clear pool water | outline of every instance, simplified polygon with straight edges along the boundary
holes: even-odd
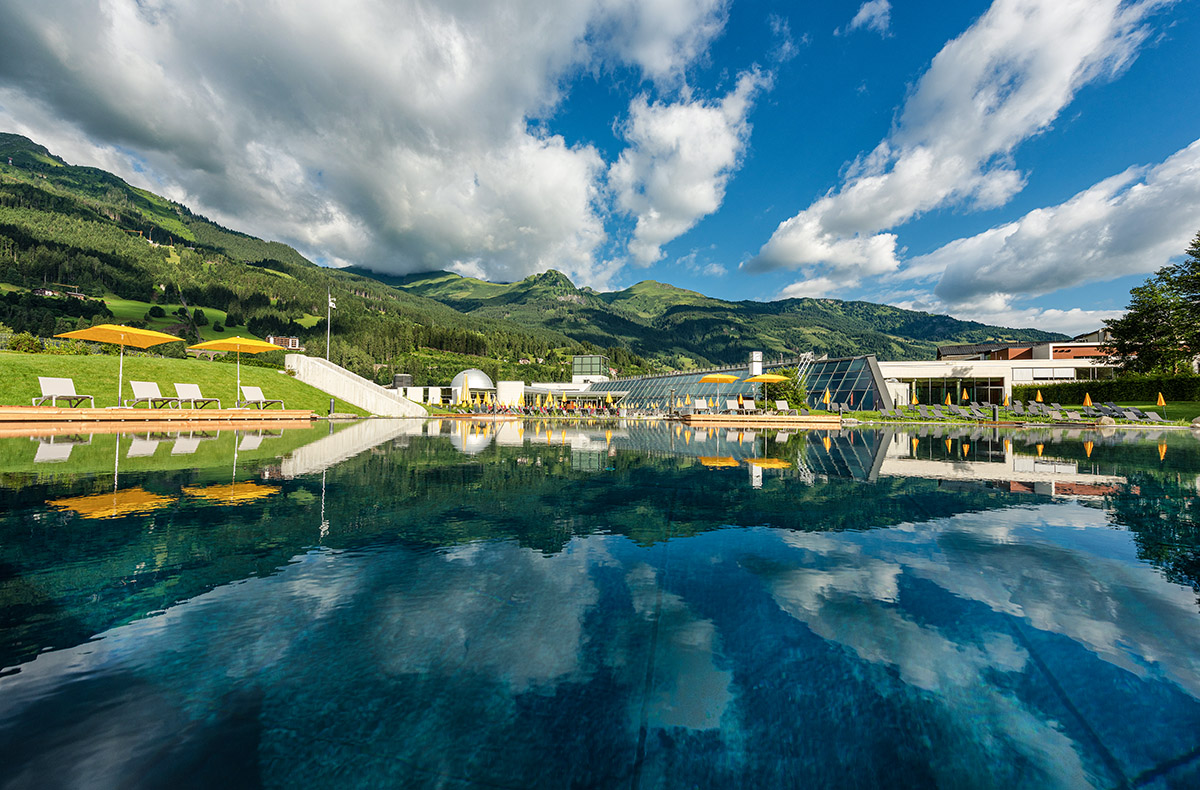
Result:
[[[806,435],[692,431],[671,425],[506,425],[372,421],[333,431],[0,439],[0,787],[731,787],[1200,787],[1200,442],[1189,433],[862,430]]]

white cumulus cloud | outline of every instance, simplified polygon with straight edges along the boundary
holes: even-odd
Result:
[[[609,169],[608,180],[619,209],[637,218],[628,249],[636,265],[648,266],[663,258],[662,246],[692,228],[701,218],[716,211],[723,201],[726,183],[739,164],[751,131],[747,118],[754,96],[769,83],[769,78],[757,70],[740,75],[735,89],[718,102],[685,99],[677,102],[649,102],[644,95],[633,100],[628,120],[622,131],[628,146]]]
[[[827,276],[845,280],[893,271],[900,266],[894,234],[879,232],[900,226],[918,215],[948,205],[980,210],[1003,205],[1024,186],[1025,177],[1013,163],[1013,150],[1023,141],[1047,129],[1083,85],[1118,74],[1130,63],[1148,34],[1147,16],[1168,0],[997,0],[981,18],[939,52],[906,101],[892,133],[873,150],[849,165],[843,184],[779,226],[747,268],[754,270],[821,265]]]
[[[0,32],[0,127],[26,134],[73,162],[103,166],[236,228],[289,242],[330,263],[355,262],[394,273],[434,268],[473,269],[496,279],[512,279],[555,266],[582,282],[602,283],[611,274],[596,254],[605,239],[605,163],[591,144],[570,142],[546,129],[571,75],[588,68],[625,66],[657,84],[677,85],[724,27],[726,0],[588,0],[576,3],[452,1],[446,3],[300,0],[285,4],[250,4],[224,0],[112,0],[108,2],[15,0],[6,4]]]
[[[1085,283],[1112,279],[1126,275],[1153,272],[1183,252],[1200,223],[1200,139],[1151,168],[1132,168],[1085,189],[1059,205],[1035,209],[1015,221],[945,245],[927,255],[914,258],[906,272],[913,277],[941,274],[935,294],[952,306],[990,296],[1038,295]]]
[[[889,0],[867,0],[860,7],[848,25],[845,32],[850,32],[860,28],[866,28],[887,36],[890,26],[891,6]],[[840,29],[834,33],[841,35]]]

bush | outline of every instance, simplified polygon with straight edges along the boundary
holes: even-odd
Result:
[[[205,314],[202,309],[196,308],[193,313],[193,319],[196,326],[199,327],[207,326],[209,322]]]
[[[13,335],[9,340],[7,348],[11,350],[26,353],[43,353],[45,350],[45,345],[39,338],[28,332],[22,332]]]
[[[223,332],[224,330],[220,322],[214,322],[211,329],[215,332]]]
[[[153,318],[162,318],[166,316],[166,312],[160,305],[154,305],[149,308],[148,315]]]
[[[1040,385],[1013,385],[1013,399],[1032,400],[1040,389],[1043,401],[1070,404],[1082,404],[1085,394],[1089,395],[1093,402],[1115,401],[1149,403],[1155,402],[1160,391],[1166,401],[1200,401],[1200,376],[1176,376],[1172,377],[1127,375],[1116,379],[1106,380],[1078,381]]]
[[[88,345],[82,341],[78,340],[71,340],[58,345],[47,345],[44,353],[56,355],[89,355],[91,351]]]

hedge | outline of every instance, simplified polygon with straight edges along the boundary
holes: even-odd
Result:
[[[1161,377],[1141,376],[1125,376],[1117,379],[1078,381],[1051,384],[1013,385],[1013,399],[1024,400],[1033,400],[1040,389],[1043,401],[1071,404],[1082,404],[1085,394],[1090,395],[1092,401],[1097,403],[1109,401],[1117,402],[1154,403],[1160,391],[1167,402],[1178,401],[1200,401],[1200,376]]]

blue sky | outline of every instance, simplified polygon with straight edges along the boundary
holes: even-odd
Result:
[[[445,269],[506,282],[555,267],[582,285],[611,290],[650,278],[724,298],[768,300],[800,295],[864,299],[1009,325],[1082,332],[1121,312],[1131,287],[1181,253],[1200,228],[1200,98],[1194,63],[1200,40],[1200,9],[1195,2],[1092,0],[745,2],[718,0],[508,0],[294,2],[283,7],[212,0],[114,0],[110,2],[10,0],[0,32],[0,129],[26,134],[72,162],[104,167],[232,227],[293,244],[318,262],[404,272]]]

